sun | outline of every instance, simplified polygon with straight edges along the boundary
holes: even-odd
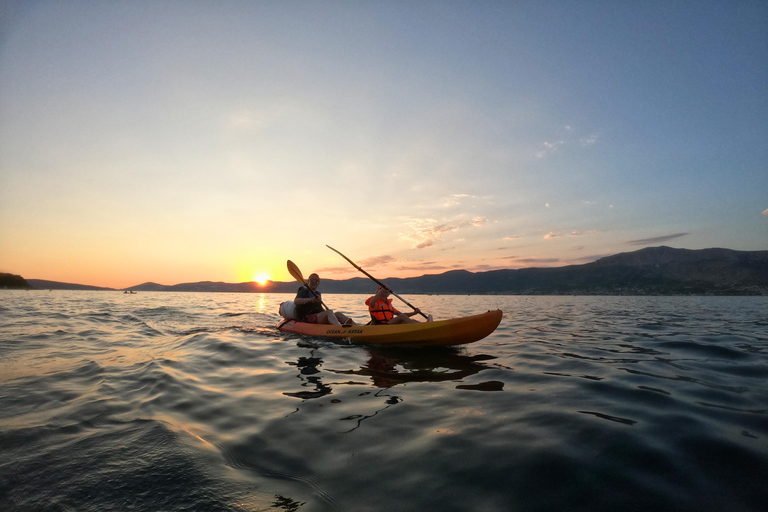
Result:
[[[266,273],[260,272],[256,274],[255,274],[253,280],[258,283],[262,285],[266,283],[270,278],[270,276]]]

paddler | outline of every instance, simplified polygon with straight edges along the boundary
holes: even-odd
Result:
[[[320,278],[317,273],[312,273],[307,282],[308,286],[301,286],[298,291],[294,300],[296,317],[301,322],[317,324],[348,325],[356,325],[353,319],[341,313],[334,313],[331,309],[326,310],[323,308],[321,294],[317,289],[320,283]]]
[[[367,299],[365,303],[368,307],[372,320],[372,324],[387,324],[418,323],[418,321],[410,318],[422,312],[417,308],[411,313],[404,313],[397,310],[392,304],[392,299],[388,297],[392,291],[383,286],[379,286],[375,295]]]

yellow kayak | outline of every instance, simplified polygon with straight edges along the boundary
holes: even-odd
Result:
[[[285,320],[278,324],[278,329],[285,332],[311,336],[342,339],[348,339],[356,343],[389,345],[393,344],[419,346],[447,346],[471,343],[484,338],[492,333],[498,326],[502,318],[502,310],[495,310],[472,316],[438,321],[388,325],[368,325],[338,326],[326,324],[314,324],[299,322],[295,320]]]

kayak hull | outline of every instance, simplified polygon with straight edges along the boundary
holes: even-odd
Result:
[[[312,324],[289,320],[279,323],[278,329],[285,332],[311,336],[339,339],[348,339],[355,343],[390,345],[433,346],[449,346],[471,343],[487,337],[498,327],[503,315],[500,309],[472,316],[438,321],[388,325],[356,325],[345,327],[326,324]]]

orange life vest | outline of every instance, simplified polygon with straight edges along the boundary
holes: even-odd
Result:
[[[387,299],[386,303],[383,299],[377,300],[375,304],[370,303],[374,297],[372,296],[367,299],[365,303],[368,305],[371,316],[375,324],[380,323],[386,323],[394,317],[394,316],[400,312],[391,305],[393,299]]]

